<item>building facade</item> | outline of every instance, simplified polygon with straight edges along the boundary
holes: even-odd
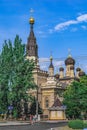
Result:
[[[71,57],[73,56],[69,55],[68,56],[65,60],[65,66],[64,68],[62,67],[59,68],[59,73],[54,74],[54,68],[52,55],[50,58],[50,64],[48,70],[48,71],[41,70],[39,65],[38,50],[38,46],[36,40],[36,36],[35,38],[33,27],[35,22],[33,17],[31,17],[29,21],[30,23],[30,33],[27,41],[26,50],[27,54],[26,55],[27,59],[31,60],[32,58],[35,63],[35,68],[33,72],[33,74],[34,80],[38,87],[38,90],[30,90],[32,91],[30,93],[34,96],[36,96],[37,91],[38,93],[38,102],[39,102],[41,107],[43,110],[43,115],[47,115],[49,119],[53,120],[56,119],[65,119],[65,109],[62,103],[63,99],[62,95],[68,85],[74,80],[78,80],[80,78],[78,77],[84,74],[84,72],[78,67],[75,71],[75,60]]]

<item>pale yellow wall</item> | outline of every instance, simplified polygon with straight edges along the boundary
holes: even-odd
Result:
[[[58,110],[54,111],[50,111],[49,114],[49,119],[52,120],[62,120],[66,119],[65,116],[65,112],[62,110],[58,111]]]
[[[70,67],[73,65],[67,65],[66,68],[66,76],[73,77],[75,76],[73,76],[74,74],[74,70],[70,70]]]
[[[46,90],[42,90],[42,108],[44,111],[45,116],[47,114],[49,114],[48,108],[46,108],[45,104],[45,100],[48,96],[49,102],[49,107],[51,107],[53,105],[55,96],[54,94],[54,92],[55,94],[54,89],[46,89],[48,90],[44,89]]]
[[[54,68],[49,68],[49,76],[53,76],[54,74]]]
[[[42,106],[42,98],[41,100],[42,97],[42,93],[41,89],[42,85],[41,87],[42,83],[45,84],[46,83],[48,74],[47,73],[36,68],[33,72],[33,75],[35,83],[38,85],[38,100],[40,104],[41,108]],[[36,94],[32,94],[34,95]],[[37,91],[36,90],[36,92],[37,92]],[[35,97],[36,97],[37,96],[35,96]]]
[[[70,75],[71,73],[70,77],[74,77],[75,75],[74,74],[74,70],[71,70]]]
[[[70,76],[70,65],[67,65],[66,68],[66,76]]]
[[[64,76],[64,71],[60,71],[59,76],[60,74],[59,78],[63,78]]]

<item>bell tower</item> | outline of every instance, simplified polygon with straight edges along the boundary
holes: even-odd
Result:
[[[34,18],[31,16],[29,20],[30,26],[30,32],[27,42],[26,49],[26,53],[28,54],[26,54],[28,59],[30,59],[31,61],[31,59],[35,61],[36,64],[38,60],[38,46],[36,42],[36,38],[34,34],[33,27],[33,26],[35,22]]]

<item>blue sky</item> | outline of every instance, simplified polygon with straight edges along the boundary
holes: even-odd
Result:
[[[33,8],[34,10],[33,17],[35,18],[35,22],[34,29],[35,34],[39,48],[39,57],[49,57],[51,51],[54,58],[55,58],[67,57],[69,48],[71,49],[71,53],[73,57],[83,56],[87,55],[87,0],[30,0],[0,0],[0,51],[2,48],[3,42],[5,39],[9,39],[13,40],[17,33],[22,39],[23,43],[27,43],[27,38],[29,34],[29,23],[28,23],[30,15],[30,9]],[[80,60],[77,59],[79,63],[83,69],[87,70],[87,68],[86,59],[80,58]]]

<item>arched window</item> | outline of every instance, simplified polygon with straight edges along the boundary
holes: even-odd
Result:
[[[45,99],[45,107],[48,108],[49,106],[49,100],[47,96]]]

